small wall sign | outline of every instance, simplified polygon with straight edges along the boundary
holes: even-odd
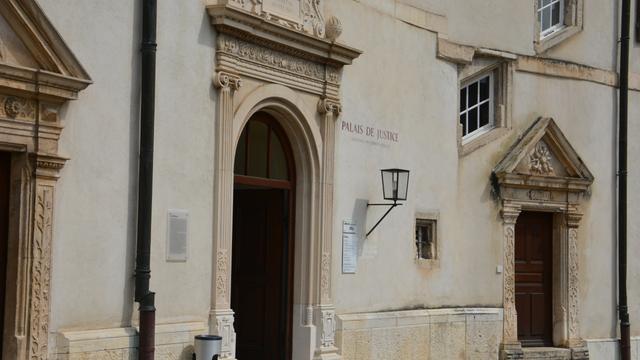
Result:
[[[168,209],[167,230],[167,247],[166,260],[172,262],[186,262],[188,255],[187,249],[188,233],[188,220],[189,214],[187,210]]]
[[[342,274],[352,274],[356,273],[357,267],[358,238],[357,225],[351,220],[343,220],[342,245],[343,245],[342,254]]]

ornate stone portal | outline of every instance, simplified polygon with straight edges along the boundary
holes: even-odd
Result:
[[[11,152],[11,188],[7,274],[6,312],[2,357],[8,359],[49,359],[48,345],[50,301],[51,255],[55,188],[59,173],[67,159],[58,153],[58,143],[62,130],[61,120],[58,115],[58,109],[66,102],[77,98],[77,94],[91,83],[90,78],[43,13],[34,0],[5,0],[0,3],[0,14],[10,26],[16,37],[23,42],[24,47],[2,46],[0,60],[0,151]],[[29,60],[28,64],[14,62],[16,58]]]
[[[503,222],[504,270],[503,300],[504,312],[502,342],[500,359],[523,359],[523,354],[517,331],[517,317],[515,299],[515,225],[521,211],[538,211],[554,213],[553,250],[553,341],[555,346],[571,348],[572,359],[588,359],[588,350],[579,333],[579,241],[580,203],[589,190],[593,176],[551,118],[539,118],[526,132],[493,171],[492,180],[495,192],[500,202]]]
[[[256,111],[267,111],[280,120],[292,143],[297,171],[296,198],[295,229],[296,255],[294,281],[294,359],[340,359],[335,342],[335,311],[332,302],[332,242],[335,121],[341,111],[339,92],[342,68],[360,55],[359,51],[335,42],[342,29],[337,18],[331,18],[325,39],[325,23],[321,0],[210,0],[206,8],[217,33],[214,85],[218,90],[216,121],[216,161],[214,177],[214,262],[210,322],[211,331],[223,337],[222,358],[235,359],[235,334],[233,326],[234,313],[230,307],[233,191],[233,164],[236,144],[245,123]]]

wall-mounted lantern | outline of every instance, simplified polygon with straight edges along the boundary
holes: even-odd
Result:
[[[409,174],[409,170],[393,168],[394,169],[382,169],[381,171],[383,190],[383,199],[393,201],[393,203],[370,203],[366,206],[389,206],[389,208],[373,227],[366,233],[366,238],[374,230],[391,211],[394,207],[402,205],[397,202],[407,200]]]

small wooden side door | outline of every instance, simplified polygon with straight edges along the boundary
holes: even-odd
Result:
[[[518,326],[518,337],[523,346],[552,346],[552,247],[553,217],[552,213],[522,212],[518,218],[515,231],[515,296]]]

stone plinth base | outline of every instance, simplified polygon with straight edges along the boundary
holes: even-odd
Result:
[[[499,346],[501,338],[503,316],[502,309],[492,308],[458,308],[454,309],[430,309],[337,315],[336,339],[344,360],[365,359],[459,359],[494,360],[498,358]]]
[[[499,360],[519,360],[524,359],[524,353],[520,344],[518,343],[516,344],[501,344],[500,347]]]

